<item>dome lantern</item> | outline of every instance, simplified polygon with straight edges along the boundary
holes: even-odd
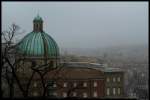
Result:
[[[36,32],[42,32],[43,30],[43,21],[41,17],[40,18],[39,14],[34,18],[33,23],[33,31]]]

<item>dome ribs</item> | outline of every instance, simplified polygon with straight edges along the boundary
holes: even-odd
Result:
[[[57,60],[57,59],[59,55],[59,48],[57,44],[53,38],[49,35],[43,31],[43,21],[41,17],[39,16],[38,16],[34,18],[33,23],[33,31],[26,35],[17,45],[18,52],[19,52],[23,53],[26,57],[35,58],[39,58],[43,59],[44,57],[46,63],[48,58],[49,59]]]

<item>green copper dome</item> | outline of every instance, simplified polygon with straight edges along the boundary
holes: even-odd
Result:
[[[33,31],[25,36],[18,44],[17,46],[17,50],[18,52],[27,56],[36,57],[40,57],[53,58],[57,58],[59,55],[59,49],[57,45],[57,44],[53,38],[43,31],[43,22],[42,18],[38,15],[34,18],[33,25]]]
[[[36,56],[41,57],[46,55],[46,56],[50,58],[57,57],[59,54],[59,49],[54,39],[46,33],[44,32],[34,32],[34,31],[30,33],[23,38],[19,43],[17,47],[18,51],[28,56]]]

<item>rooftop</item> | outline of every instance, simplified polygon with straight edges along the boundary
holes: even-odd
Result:
[[[61,78],[60,77],[64,79],[87,79],[85,80],[90,79],[103,79],[104,77],[104,72],[103,72],[99,70],[89,68],[85,67],[70,67],[72,66],[68,67],[64,66],[66,67],[62,67],[59,72],[59,74],[56,70],[54,71],[50,71],[46,76],[47,78],[51,78],[52,76],[52,78],[57,77]]]
[[[78,67],[83,68],[89,68],[103,71],[104,72],[120,72],[124,71],[120,68],[114,68],[110,67],[106,64],[95,63],[83,62],[67,62],[66,67],[73,67],[80,68]]]

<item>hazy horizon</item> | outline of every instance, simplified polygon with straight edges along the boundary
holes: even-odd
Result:
[[[148,44],[148,2],[2,2],[2,30],[8,29],[11,24],[15,23],[21,27],[21,30],[25,30],[26,32],[25,34],[19,37],[20,39],[27,34],[32,31],[33,26],[32,25],[33,20],[35,16],[39,13],[39,15],[43,18],[44,22],[44,31],[54,38],[60,48],[100,48],[104,47],[128,45]]]

